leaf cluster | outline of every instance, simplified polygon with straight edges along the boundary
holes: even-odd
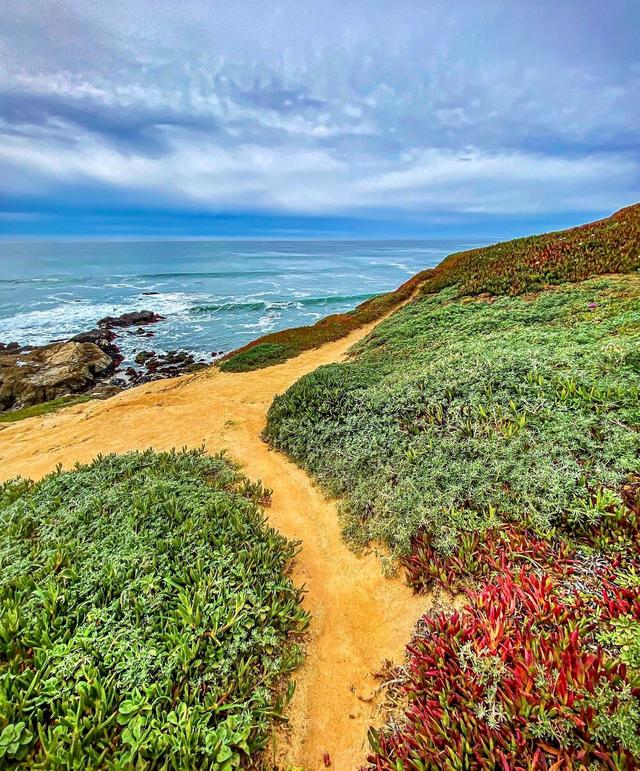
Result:
[[[115,768],[232,769],[245,765],[264,747],[272,720],[280,717],[287,697],[286,679],[301,657],[296,639],[309,620],[299,605],[301,594],[286,575],[298,548],[267,525],[260,505],[267,492],[258,484],[249,483],[226,458],[193,451],[163,453],[147,452],[102,458],[69,472],[57,472],[34,484],[17,479],[0,487],[0,739],[1,765],[46,768]]]

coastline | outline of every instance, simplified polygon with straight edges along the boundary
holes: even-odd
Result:
[[[166,381],[143,384],[103,402],[90,402],[0,427],[0,480],[20,475],[38,480],[58,467],[68,469],[101,455],[147,449],[200,448],[212,458],[223,449],[252,478],[271,488],[261,499],[270,522],[289,539],[303,542],[292,575],[306,593],[303,605],[312,614],[304,662],[294,676],[298,685],[287,714],[290,728],[277,732],[274,761],[301,767],[373,768],[405,756],[419,735],[424,759],[437,759],[454,741],[457,759],[480,753],[493,768],[497,756],[575,760],[575,752],[632,759],[640,752],[625,736],[636,736],[640,721],[631,687],[637,675],[617,626],[638,604],[637,572],[640,505],[637,465],[638,332],[640,205],[582,228],[454,255],[415,281],[409,294],[384,314],[341,337],[254,371],[226,372],[220,367]],[[543,702],[566,712],[573,743],[542,743],[530,708]],[[496,656],[500,661],[494,696],[502,719],[488,726],[478,712],[478,680]],[[625,708],[626,734],[597,734],[599,719],[609,714],[611,703],[597,699],[603,682]],[[570,649],[576,689],[559,680],[556,664]],[[407,579],[384,578],[383,565],[400,565]],[[440,703],[442,684],[461,698]],[[513,696],[512,685],[522,681],[524,698]],[[414,705],[436,705],[428,716]],[[531,663],[546,677],[533,679]],[[498,254],[502,271],[492,268]]]
[[[271,451],[260,438],[273,397],[317,367],[347,359],[349,349],[373,330],[378,322],[371,322],[345,336],[266,370],[236,374],[225,373],[213,368],[194,374],[134,387],[106,401],[76,405],[44,417],[34,417],[0,427],[0,482],[18,475],[39,479],[60,465],[67,470],[98,455],[150,448],[160,451],[178,447],[204,448],[209,454],[227,450],[231,459],[240,463],[246,475],[272,489],[272,504],[267,510],[269,522],[287,537],[305,543],[294,565],[293,580],[307,589],[303,605],[313,616],[305,662],[294,676],[298,686],[288,712],[291,729],[278,736],[278,758],[295,766],[309,768],[308,758],[317,758],[319,768],[323,753],[328,752],[336,768],[356,768],[366,760],[366,733],[383,698],[374,675],[386,658],[400,663],[404,647],[417,620],[432,603],[429,597],[413,594],[399,579],[384,578],[377,554],[355,555],[342,539],[335,503],[327,500],[307,475],[279,453]]]

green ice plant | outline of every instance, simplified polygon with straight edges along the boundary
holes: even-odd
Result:
[[[286,680],[300,660],[299,638],[308,621],[300,605],[301,594],[287,575],[298,547],[267,526],[262,508],[270,495],[260,484],[248,482],[224,456],[207,457],[200,451],[160,453],[149,452],[104,457],[68,472],[55,472],[36,484],[18,479],[0,486],[0,725],[0,767],[215,769],[225,771],[250,765],[265,747],[273,720],[280,720],[291,693]]]
[[[407,553],[417,532],[428,531],[439,543],[451,545],[461,532],[492,526],[488,517],[526,523],[541,535],[559,529],[575,530],[616,515],[620,485],[639,468],[640,426],[640,276],[634,274],[561,286],[531,297],[459,298],[455,286],[417,300],[396,313],[354,348],[350,361],[322,367],[297,382],[271,405],[265,438],[311,472],[329,492],[340,497],[344,532],[355,546],[382,539],[396,552]]]

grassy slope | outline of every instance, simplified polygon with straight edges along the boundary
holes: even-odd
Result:
[[[227,372],[243,372],[280,363],[309,349],[315,348],[325,343],[342,338],[354,330],[380,318],[389,311],[409,298],[418,288],[426,276],[430,275],[431,271],[424,271],[403,284],[395,291],[369,299],[350,312],[328,316],[309,326],[297,327],[266,335],[229,354],[220,361],[220,369]]]
[[[406,552],[419,527],[431,532],[445,550],[455,543],[457,532],[485,526],[499,518],[527,519],[534,528],[547,532],[556,526],[562,511],[578,517],[588,509],[588,490],[618,485],[635,466],[640,443],[637,431],[640,378],[640,278],[635,275],[568,285],[532,298],[500,298],[493,302],[456,300],[451,288],[407,306],[381,325],[356,349],[353,362],[320,368],[297,383],[271,406],[266,432],[268,439],[315,475],[334,495],[345,496],[342,507],[347,534],[356,544],[381,539],[395,549]]]
[[[452,256],[424,283],[425,294],[382,324],[357,348],[350,363],[324,367],[300,380],[272,404],[265,433],[268,440],[312,472],[328,491],[341,496],[345,532],[356,545],[380,538],[399,554],[416,589],[438,584],[453,590],[472,589],[464,612],[425,619],[422,632],[410,648],[409,669],[398,674],[409,707],[392,729],[372,734],[371,769],[546,768],[592,767],[635,768],[640,764],[640,549],[640,278],[635,271],[640,261],[640,207],[636,206],[595,225]],[[561,282],[612,271],[627,272],[572,284]],[[549,284],[561,285],[524,296],[511,296]],[[468,297],[479,292],[502,293],[502,297]]]
[[[94,397],[88,396],[72,396],[70,397],[63,397],[20,409],[0,413],[0,424],[16,422],[20,420],[32,417],[41,416],[64,408],[89,401]]]
[[[299,606],[300,593],[285,575],[297,548],[266,525],[260,506],[266,491],[248,482],[223,456],[208,458],[196,452],[154,454],[150,452],[101,458],[72,472],[52,474],[36,484],[19,480],[0,487],[0,519],[3,535],[0,545],[0,766],[51,768],[139,767],[232,769],[244,764],[264,747],[272,719],[283,707],[282,681],[300,657],[293,639],[308,621]]]
[[[626,271],[640,267],[640,204],[622,210],[605,220],[565,231],[520,239],[474,250],[450,255],[436,269],[422,271],[393,292],[368,300],[351,312],[327,317],[310,326],[297,327],[266,335],[227,355],[219,365],[224,372],[240,372],[277,364],[306,350],[345,336],[355,329],[379,318],[411,296],[418,289],[427,294],[455,284],[461,294],[476,294],[484,292],[517,294],[546,285],[578,280],[594,275]]]
[[[640,268],[640,203],[619,211],[606,219],[567,230],[523,238],[450,255],[437,267],[423,284],[423,292],[428,293],[456,284],[460,295],[484,293],[516,295],[550,285],[581,280],[591,276],[612,273],[625,273]]]

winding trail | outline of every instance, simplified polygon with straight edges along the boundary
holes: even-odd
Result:
[[[313,614],[305,662],[295,675],[297,690],[289,709],[290,729],[279,735],[276,753],[277,767],[284,770],[295,766],[314,771],[325,767],[324,756],[328,752],[332,768],[341,771],[357,769],[366,759],[367,727],[380,722],[376,698],[370,699],[377,684],[372,675],[386,659],[399,662],[416,621],[430,604],[430,598],[414,596],[400,580],[383,578],[378,557],[373,554],[357,556],[342,541],[334,502],[326,500],[304,472],[264,444],[260,437],[273,396],[286,390],[297,379],[321,365],[342,360],[350,346],[370,332],[375,322],[345,337],[271,368],[240,374],[226,374],[213,369],[195,375],[144,385],[102,402],[88,402],[51,415],[0,426],[0,481],[20,474],[37,479],[60,464],[67,468],[101,454],[153,447],[158,450],[204,445],[212,453],[225,447],[250,478],[259,479],[273,491],[269,521],[286,536],[304,543],[294,568],[293,580],[306,586],[305,607]]]

